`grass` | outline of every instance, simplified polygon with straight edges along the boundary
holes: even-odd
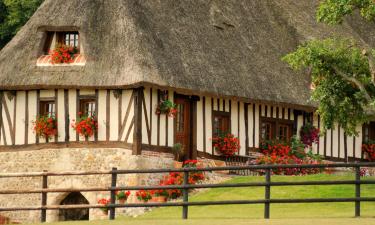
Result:
[[[117,221],[111,222],[106,222],[102,221],[87,223],[62,223],[65,225],[103,224],[114,225],[121,224],[138,225],[151,224],[155,225],[204,224],[210,225],[249,224],[265,224],[269,225],[278,224],[296,225],[321,224],[344,224],[375,224],[375,203],[362,203],[361,213],[363,218],[359,219],[353,218],[354,214],[354,203],[314,203],[310,204],[293,204],[271,205],[271,221],[263,221],[264,205],[238,205],[216,206],[189,207],[189,221],[181,221],[181,208],[160,208],[137,218],[120,217]],[[321,198],[350,197],[354,197],[354,185],[335,185],[331,186],[309,186],[271,187],[271,198]],[[191,201],[241,200],[256,199],[264,199],[264,187],[252,187],[250,188],[221,188],[208,190],[197,194],[190,198]],[[273,176],[272,181],[305,181],[328,180],[351,180],[355,178],[352,174],[340,175],[332,175],[321,174],[301,177],[295,177]],[[232,183],[265,181],[263,177],[237,177],[227,182]],[[363,185],[361,190],[363,197],[375,197],[375,185]]]

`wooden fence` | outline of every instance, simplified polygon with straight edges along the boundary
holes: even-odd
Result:
[[[237,204],[264,204],[264,219],[270,218],[270,208],[271,204],[308,203],[322,203],[351,202],[355,203],[354,211],[355,216],[359,218],[361,211],[361,202],[375,202],[375,197],[361,197],[361,185],[371,185],[375,184],[375,180],[361,180],[361,168],[366,167],[375,167],[375,163],[340,163],[338,164],[304,165],[255,165],[208,168],[157,169],[151,170],[118,170],[114,168],[110,171],[76,172],[65,172],[57,173],[52,172],[5,174],[0,174],[0,178],[11,178],[42,177],[41,189],[12,190],[0,190],[0,195],[21,194],[41,194],[41,205],[36,207],[26,207],[0,208],[0,211],[25,211],[38,210],[41,214],[41,222],[46,222],[46,210],[75,209],[80,209],[103,208],[103,205],[47,205],[47,193],[83,192],[90,192],[109,191],[111,198],[111,203],[107,206],[109,209],[109,219],[114,220],[116,216],[115,208],[150,207],[182,207],[182,219],[188,219],[188,210],[190,206],[230,205]],[[280,186],[300,186],[302,185],[308,186],[319,185],[355,185],[355,192],[351,198],[319,198],[297,199],[271,199],[271,187]],[[272,170],[281,168],[298,168],[310,169],[317,168],[321,169],[330,168],[354,168],[355,174],[355,179],[351,180],[335,181],[309,181],[287,182],[272,182]],[[256,200],[239,200],[211,201],[189,202],[189,190],[193,189],[212,188],[238,188],[240,187],[265,187],[265,195],[264,199]],[[188,184],[189,173],[194,172],[235,171],[237,170],[263,171],[265,179],[264,182],[239,183],[205,184]],[[115,199],[115,192],[121,190],[159,190],[161,189],[177,189],[182,190],[183,197],[181,202],[153,203],[140,203],[116,204]],[[183,185],[159,186],[117,186],[117,177],[121,174],[148,174],[169,173],[172,172],[179,172],[184,174]],[[91,175],[107,175],[111,176],[111,187],[98,187],[74,189],[55,188],[48,188],[48,178],[62,176],[88,176]]]

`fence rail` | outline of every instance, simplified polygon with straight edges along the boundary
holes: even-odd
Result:
[[[354,211],[355,216],[359,218],[361,211],[361,202],[375,202],[375,197],[361,197],[361,185],[375,185],[375,180],[361,180],[361,168],[366,167],[375,167],[375,163],[340,163],[336,164],[302,165],[257,165],[204,168],[159,169],[149,170],[119,170],[116,168],[106,171],[74,172],[49,172],[45,171],[40,173],[10,173],[6,174],[0,173],[0,178],[14,178],[41,177],[41,189],[32,189],[18,190],[12,189],[4,190],[0,190],[0,195],[23,194],[41,194],[41,205],[36,207],[16,207],[0,208],[0,212],[9,211],[41,211],[41,222],[46,222],[46,210],[76,209],[86,209],[103,208],[103,205],[47,205],[48,193],[77,192],[91,192],[108,191],[111,197],[111,201],[107,208],[109,208],[109,219],[114,220],[116,216],[115,208],[152,207],[182,207],[182,218],[187,220],[189,207],[190,206],[231,205],[236,204],[264,204],[264,218],[269,220],[271,204],[312,203],[320,203],[351,202],[355,203]],[[271,199],[271,187],[280,186],[300,186],[302,185],[310,186],[315,185],[355,185],[355,192],[353,198],[320,198],[298,199]],[[272,170],[281,168],[354,168],[355,176],[355,180],[329,181],[309,181],[287,182],[272,182]],[[214,188],[239,188],[241,187],[265,187],[265,193],[264,199],[254,200],[203,201],[199,202],[189,202],[189,190],[193,189]],[[217,184],[189,184],[188,179],[191,172],[212,172],[214,171],[262,171],[266,180],[263,182],[241,183],[231,184],[227,183]],[[182,202],[153,203],[138,203],[116,204],[115,199],[115,192],[121,190],[159,190],[162,189],[177,189],[182,190]],[[117,181],[118,175],[125,174],[148,174],[169,173],[172,172],[179,172],[184,174],[183,185],[159,186],[117,186]],[[90,176],[93,175],[106,175],[111,176],[111,187],[99,187],[74,189],[70,188],[48,188],[48,177],[71,176]]]

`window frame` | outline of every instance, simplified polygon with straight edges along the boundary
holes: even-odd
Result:
[[[229,112],[217,111],[213,110],[212,113],[212,136],[215,137],[219,135],[219,133],[216,133],[215,120],[215,118],[220,117],[218,118],[225,119],[226,119],[228,124],[227,123],[228,128],[226,132],[229,133],[231,133],[231,114]],[[221,125],[222,128],[225,125]],[[223,130],[220,131],[223,132]]]
[[[39,108],[38,110],[39,116],[43,116],[54,117],[56,116],[56,100],[54,99],[40,99],[39,102]],[[52,111],[52,112],[47,111],[50,110],[46,108],[48,104],[53,104]]]
[[[375,141],[375,122],[371,122],[363,124],[362,129],[362,137],[363,143],[369,142],[371,141]]]
[[[287,133],[287,140],[283,140],[286,142],[290,142],[291,138],[293,135],[294,122],[290,120],[279,119],[266,117],[261,117],[259,121],[259,138],[261,142],[266,141],[282,140],[280,138],[280,127],[283,126],[284,126],[288,128]],[[263,138],[262,133],[263,123],[268,123],[272,125],[272,138],[271,140],[267,140]]]
[[[46,36],[44,45],[43,50],[45,54],[49,54],[49,51],[54,49],[60,44],[67,45],[67,46],[71,46],[70,44],[68,45],[66,44],[66,36],[67,34],[72,35],[77,35],[77,39],[74,39],[74,43],[77,42],[77,46],[72,46],[77,48],[77,54],[80,54],[81,50],[81,41],[80,32],[78,31],[46,31]]]
[[[80,109],[77,111],[82,113],[82,116],[92,117],[96,117],[97,109],[97,100],[95,96],[89,96],[87,97],[80,97],[79,102],[79,108]],[[94,104],[94,108],[95,109],[91,110],[91,115],[87,114],[85,104],[87,104],[88,103],[92,103]]]

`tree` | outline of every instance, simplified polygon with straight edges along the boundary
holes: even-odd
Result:
[[[333,128],[336,122],[345,129],[345,132],[350,135],[357,134],[356,129],[357,125],[364,123],[375,117],[375,50],[370,46],[365,43],[358,43],[354,40],[333,38],[322,40],[313,40],[299,46],[297,50],[287,55],[283,58],[294,70],[305,70],[311,75],[313,88],[312,93],[312,100],[319,103],[318,112],[324,125],[324,130]],[[375,0],[322,0],[317,10],[317,20],[331,25],[338,25],[342,23],[345,17],[359,11],[361,16],[370,23],[374,23],[375,15]]]
[[[8,43],[19,30],[29,19],[44,0],[0,0],[0,49]]]

